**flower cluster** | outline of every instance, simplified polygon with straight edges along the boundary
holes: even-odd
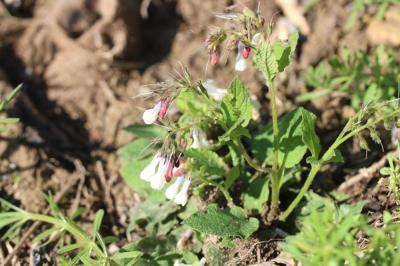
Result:
[[[188,198],[188,192],[191,182],[191,177],[184,165],[184,161],[175,154],[174,153],[168,156],[159,151],[155,155],[152,160],[141,172],[140,177],[143,180],[150,183],[151,188],[157,190],[161,190],[165,184],[171,182],[172,178],[176,178],[172,185],[171,185],[166,189],[165,194],[166,198],[173,201],[177,204],[184,206],[187,202]],[[193,141],[190,148],[199,148],[208,146],[207,138],[205,133],[198,129],[193,129],[192,134]]]
[[[243,71],[247,69],[248,64],[247,59],[249,58],[252,48],[257,47],[259,42],[264,24],[264,19],[257,13],[255,13],[248,9],[244,9],[243,13],[218,16],[232,22],[229,30],[219,29],[213,30],[206,39],[207,48],[209,52],[211,65],[216,65],[219,60],[221,47],[227,38],[229,43],[225,46],[230,50],[237,49],[237,53],[235,65],[235,71]]]

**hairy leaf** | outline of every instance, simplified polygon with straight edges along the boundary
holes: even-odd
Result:
[[[196,213],[183,222],[196,230],[203,233],[215,235],[220,236],[239,236],[248,237],[258,229],[259,225],[259,221],[254,218],[246,218],[244,211],[238,207],[230,209],[220,209],[215,205],[209,205],[205,212]]]
[[[279,70],[279,67],[276,59],[275,54],[271,45],[269,42],[262,42],[261,46],[257,51],[255,55],[253,60],[255,67],[263,73],[264,77],[267,81],[267,82],[272,83],[276,76]]]
[[[189,158],[191,158],[194,168],[205,173],[209,175],[214,175],[223,176],[226,172],[227,166],[219,155],[212,151],[204,148],[198,148],[196,149],[188,149],[184,154]]]
[[[178,208],[177,205],[170,201],[166,202],[165,203],[165,199],[159,199],[149,198],[141,203],[131,216],[130,223],[127,229],[129,232],[133,230],[138,226],[145,225],[145,229],[150,233],[157,235],[170,230],[173,225],[177,224],[175,219],[173,224],[169,224],[165,223],[165,219],[171,214],[177,211]]]
[[[302,113],[302,108],[299,108],[287,114],[279,120],[280,143],[279,158],[279,164],[287,168],[291,168],[300,162],[307,151],[307,147],[303,141],[303,133],[302,126],[303,122]],[[273,139],[272,124],[269,124],[258,132],[257,132],[251,144],[252,151],[260,162],[266,161],[270,166],[272,164],[273,156]]]
[[[250,97],[247,88],[242,84],[238,78],[235,78],[232,82],[228,90],[227,95],[223,99],[221,105],[221,109],[223,114],[224,120],[224,124],[229,128],[236,124],[237,120],[241,120],[240,125],[246,127],[250,121],[252,117],[252,106]]]
[[[302,125],[303,136],[302,138],[304,143],[306,144],[312,155],[313,159],[318,160],[318,158],[321,148],[319,138],[316,133],[315,130],[315,122],[316,118],[315,115],[308,111],[304,109],[301,109],[302,115],[302,120],[303,118]]]
[[[259,213],[261,213],[263,208],[264,203],[268,200],[269,196],[269,180],[264,178],[258,178],[254,180],[250,183],[250,184],[246,191],[244,193],[244,208],[250,210],[254,210],[258,212]]]
[[[330,152],[325,153],[322,159],[322,162],[325,163],[332,163],[343,162],[343,157],[340,151],[341,150],[335,149]]]
[[[118,150],[118,154],[122,165],[120,171],[122,176],[127,184],[134,190],[142,194],[153,197],[158,198],[164,198],[163,192],[154,190],[150,187],[149,183],[144,181],[145,180],[140,179],[140,174],[143,169],[149,164],[153,157],[155,152],[152,144],[150,139],[140,139],[136,140]]]
[[[148,125],[134,124],[124,128],[124,130],[137,136],[137,137],[144,138],[153,138],[162,137],[166,135],[166,130],[161,127],[152,125]]]

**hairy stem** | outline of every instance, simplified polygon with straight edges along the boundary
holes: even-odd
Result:
[[[267,83],[269,90],[269,96],[271,103],[271,111],[272,119],[273,135],[274,155],[272,164],[271,179],[272,190],[271,207],[275,209],[279,208],[279,184],[280,182],[278,174],[279,168],[279,136],[278,115],[276,99],[276,90],[273,81]]]
[[[253,168],[258,171],[263,173],[267,173],[270,172],[268,168],[261,166],[254,160],[251,157],[247,152],[243,145],[240,141],[235,141],[234,143],[236,147],[244,157],[247,163]]]
[[[279,216],[279,220],[284,221],[292,212],[297,206],[303,197],[310,187],[313,181],[321,166],[322,165],[318,163],[318,164],[313,165],[310,171],[304,184],[299,193],[298,193],[296,197],[286,210]]]

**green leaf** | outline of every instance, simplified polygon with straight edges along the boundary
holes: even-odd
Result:
[[[142,138],[140,138],[124,146],[118,150],[118,154],[122,160],[123,161],[128,161],[141,160],[145,158],[154,153],[153,146],[151,140]]]
[[[244,208],[248,210],[257,211],[255,212],[261,213],[263,209],[264,205],[264,203],[268,200],[269,196],[269,179],[263,178],[258,178],[254,180],[250,183],[250,184],[246,191],[244,193]]]
[[[259,225],[259,221],[254,218],[247,219],[244,213],[244,210],[238,207],[230,209],[219,209],[215,204],[209,206],[205,212],[196,213],[183,222],[188,225],[194,229],[202,233],[220,236],[224,237],[233,236],[239,236],[248,237],[258,229]]]
[[[0,107],[0,111],[3,111],[6,106],[8,105],[11,100],[13,100],[20,91],[22,88],[23,84],[21,84],[17,86],[2,102],[1,100]]]
[[[197,148],[195,149],[188,149],[185,153],[185,157],[191,158],[194,168],[205,173],[209,175],[215,175],[222,176],[226,174],[227,166],[219,155],[212,151],[204,148]]]
[[[237,166],[236,166],[232,168],[227,175],[224,184],[225,189],[229,190],[229,189],[240,175],[240,168]]]
[[[174,236],[167,236],[163,238],[147,237],[142,239],[135,243],[136,249],[144,253],[149,255],[158,261],[162,259],[163,260],[168,259],[167,255],[174,255],[179,260],[181,256],[171,251],[175,250],[176,246],[177,238]],[[166,265],[173,265],[173,260],[171,264]],[[147,265],[155,265],[153,264],[144,264]],[[157,265],[159,264],[154,264]]]
[[[303,142],[303,134],[302,125],[303,121],[302,114],[302,108],[299,108],[287,114],[279,120],[280,143],[279,158],[279,164],[287,168],[291,168],[300,162],[307,151],[307,147]],[[268,124],[266,127],[257,132],[251,144],[251,147],[254,154],[258,161],[262,162],[266,161],[271,166],[273,159],[273,139],[272,124]]]
[[[32,242],[37,243],[41,242],[43,240],[48,237],[53,233],[54,233],[54,232],[59,230],[59,228],[53,227],[51,228],[46,230],[40,233],[39,235],[35,236],[35,237]]]
[[[291,53],[294,53],[297,46],[298,41],[299,37],[299,33],[296,31],[295,31],[291,33],[289,37],[289,44],[291,49]]]
[[[148,125],[134,124],[124,128],[124,130],[135,135],[140,138],[160,138],[164,137],[167,133],[165,129],[159,126],[152,125]]]
[[[90,255],[85,255],[87,254],[80,256],[79,255],[79,259],[83,264],[84,265],[94,266],[98,266],[102,265],[101,263],[96,260],[93,259],[88,256]]]
[[[154,190],[150,187],[149,183],[141,179],[140,178],[140,174],[143,169],[149,164],[153,157],[156,152],[154,149],[150,139],[141,138],[136,140],[129,144],[123,147],[118,150],[118,154],[122,165],[120,171],[121,174],[126,183],[134,190],[142,194],[156,198],[164,198],[163,192]]]
[[[130,223],[127,229],[129,233],[134,230],[138,226],[140,227],[145,226],[146,230],[150,233],[156,235],[169,230],[177,223],[175,219],[173,224],[169,224],[165,223],[166,218],[171,214],[177,211],[178,209],[177,205],[170,201],[165,201],[165,199],[160,199],[148,198],[137,207],[131,216]]]
[[[187,89],[182,89],[179,93],[175,101],[175,103],[177,107],[183,114],[187,114],[195,116],[199,116],[199,115],[207,113],[209,110],[209,105],[204,101],[200,100],[199,94],[198,96],[195,92],[195,91]]]
[[[340,151],[341,150],[336,149],[330,152],[325,153],[322,159],[321,160],[322,163],[333,163],[344,162],[343,157]]]
[[[218,137],[219,142],[222,143],[226,143],[234,139],[239,139],[243,136],[250,138],[251,138],[251,136],[249,130],[241,125],[243,120],[243,118],[239,118],[223,135]]]
[[[67,253],[76,249],[77,249],[81,247],[81,244],[77,243],[73,244],[70,244],[62,247],[57,250],[57,253],[61,255],[65,253]]]
[[[299,228],[298,232],[294,235],[288,235],[282,245],[283,250],[290,253],[293,257],[303,265],[365,265],[374,260],[368,259],[362,262],[363,258],[356,256],[360,251],[357,241],[359,237],[355,235],[361,230],[363,231],[368,222],[361,213],[363,206],[366,202],[359,202],[355,206],[343,204],[338,208],[337,203],[328,198],[324,198],[312,193],[307,195],[308,200],[306,204],[302,209],[301,214],[297,217],[296,224]],[[380,263],[381,261],[377,259],[377,265],[393,265],[390,263]],[[384,242],[385,247],[390,243]],[[378,229],[382,232],[382,227]],[[369,237],[370,242],[373,238]],[[370,248],[371,241],[368,245]]]
[[[391,175],[391,169],[388,167],[384,167],[380,169],[380,174],[385,175]]]
[[[224,124],[229,128],[236,124],[239,119],[241,120],[240,126],[246,127],[252,118],[252,108],[253,108],[248,90],[240,81],[237,77],[232,82],[228,90],[228,92],[223,99],[221,105],[221,109],[223,114],[224,120]]]
[[[206,259],[208,265],[216,265],[220,266],[223,265],[227,265],[227,263],[230,259],[229,249],[219,247],[219,246],[211,242],[203,249],[205,250],[205,254],[204,255]]]
[[[9,124],[13,123],[17,123],[19,120],[19,118],[0,118],[0,123]]]
[[[310,93],[305,93],[296,97],[296,101],[298,102],[302,102],[312,100],[326,95],[332,92],[330,91],[332,90],[324,89],[320,89],[322,90],[317,90],[309,92]]]
[[[198,211],[199,208],[202,204],[199,198],[197,197],[191,197],[188,201],[183,210],[182,210],[178,213],[178,217],[182,220],[185,220]]]
[[[282,42],[283,41],[278,41],[274,43],[273,48],[273,49],[278,66],[278,71],[281,72],[285,69],[284,68],[290,64],[291,47],[287,44]]]
[[[119,252],[114,255],[111,257],[112,261],[118,264],[119,265],[135,265],[135,261],[136,263],[143,255],[143,253],[139,251],[127,251],[125,252]]]
[[[304,109],[301,109],[303,122],[302,120],[302,128],[303,134],[302,139],[303,141],[307,146],[311,153],[313,158],[317,161],[321,149],[319,137],[317,135],[315,131],[315,124],[316,116],[312,113]]]
[[[2,217],[0,220],[0,228],[2,228],[6,226],[14,224],[20,221],[21,221],[21,217],[15,216],[11,217]],[[4,234],[1,236],[4,237]]]
[[[96,212],[95,219],[93,223],[93,232],[98,232],[100,228],[104,215],[104,210],[101,209]]]
[[[372,102],[377,98],[378,89],[378,85],[376,83],[372,83],[367,89],[365,92],[363,100],[364,105],[367,105]]]
[[[63,217],[63,215],[60,209],[56,203],[55,202],[51,193],[50,191],[48,194],[44,194],[44,196],[49,205],[50,208],[53,215],[56,216]]]
[[[253,61],[256,68],[263,73],[265,79],[266,79],[267,83],[272,83],[276,76],[279,70],[279,68],[275,54],[271,45],[269,42],[262,42],[261,46],[257,51],[254,57]]]

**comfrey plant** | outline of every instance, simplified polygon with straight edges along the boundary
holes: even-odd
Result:
[[[265,26],[264,18],[246,8],[242,13],[219,16],[228,21],[227,29],[214,27],[206,41],[211,66],[218,64],[223,53],[228,50],[237,50],[235,65],[236,71],[243,71],[252,64],[263,76],[268,87],[271,112],[271,123],[260,129],[255,122],[251,128],[259,128],[251,132],[249,125],[253,119],[254,104],[247,88],[235,77],[227,90],[218,87],[212,80],[194,81],[187,70],[175,80],[159,84],[155,91],[158,97],[155,106],[143,112],[143,120],[147,126],[134,125],[126,129],[141,138],[120,150],[123,165],[122,174],[134,188],[142,190],[151,195],[153,193],[142,185],[132,180],[140,176],[141,180],[149,182],[151,189],[164,191],[165,197],[180,205],[184,205],[188,202],[190,190],[201,196],[206,186],[212,186],[221,191],[229,206],[237,212],[237,207],[241,202],[233,200],[230,193],[232,187],[241,184],[237,189],[243,193],[243,206],[249,211],[255,210],[259,213],[268,213],[268,220],[279,218],[284,221],[301,201],[323,164],[342,161],[339,146],[352,137],[359,139],[362,148],[369,149],[364,133],[368,130],[373,141],[380,143],[378,125],[382,124],[389,129],[396,123],[400,111],[396,101],[380,102],[371,101],[352,117],[332,145],[326,149],[322,148],[315,130],[315,115],[303,108],[299,108],[288,113],[278,120],[278,115],[275,82],[277,75],[289,65],[297,44],[298,33],[293,31],[288,40],[271,41],[271,27]],[[280,194],[287,181],[295,176],[303,161],[310,165],[309,173],[293,201],[285,211],[280,211]],[[225,215],[235,217],[232,213],[223,213]],[[308,152],[310,156],[302,160]]]
[[[250,134],[246,128],[252,117],[252,102],[247,89],[236,79],[232,84],[229,90],[222,89],[216,86],[213,80],[199,81],[195,83],[187,71],[176,82],[166,82],[161,84],[157,91],[161,93],[160,100],[151,108],[144,111],[143,118],[144,124],[163,123],[168,132],[163,140],[161,149],[157,151],[150,163],[141,171],[140,178],[150,183],[150,187],[156,190],[161,190],[165,184],[175,179],[165,192],[166,197],[181,205],[185,205],[188,198],[188,190],[194,176],[198,176],[197,182],[216,186],[222,191],[230,205],[234,205],[226,187],[213,180],[211,176],[222,177],[230,168],[216,151],[226,145],[238,153],[245,152],[248,163],[263,172],[268,170],[256,164],[247,153],[243,145],[240,141],[241,136]],[[264,34],[263,30],[264,20],[258,15],[247,9],[243,13],[223,17],[230,21],[232,26],[229,31],[222,29],[214,29],[206,41],[210,56],[210,62],[213,66],[218,63],[221,51],[221,46],[227,43],[227,49],[237,49],[235,67],[236,71],[244,71],[248,67],[250,54],[252,49],[257,49]],[[175,125],[165,119],[170,105],[175,103],[182,115]],[[226,132],[220,136],[218,142],[212,145],[208,142],[206,131],[213,129]],[[232,141],[235,134],[235,142]]]

